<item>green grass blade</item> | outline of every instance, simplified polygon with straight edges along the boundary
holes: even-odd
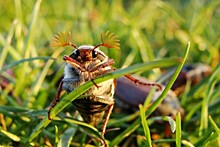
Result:
[[[181,117],[180,112],[178,112],[176,118],[176,147],[181,147]]]
[[[146,118],[145,113],[143,106],[144,105],[139,105],[140,112],[142,124],[146,139],[146,145],[147,147],[151,147],[152,146],[151,143],[151,137],[150,130],[148,126]]]
[[[66,130],[65,131],[61,136],[57,146],[60,147],[69,147],[74,134],[75,134],[76,130],[75,128],[69,128]]]
[[[211,132],[213,133],[209,133],[211,134],[207,137],[206,138],[206,139],[203,143],[202,141],[202,146],[209,147],[217,146],[218,145],[215,145],[219,143],[216,141],[220,141],[218,140],[219,138],[218,137],[218,133],[214,132],[216,133]]]
[[[9,113],[13,112],[22,113],[29,111],[28,109],[22,108],[18,108],[10,106],[0,106],[0,109],[4,109],[4,110],[9,112]]]
[[[59,139],[58,140],[59,136],[58,132],[59,132],[57,125],[53,126],[55,127],[55,145],[56,147]]]
[[[94,79],[94,82],[98,84],[106,80],[112,79],[113,78],[117,78],[124,75],[125,74],[132,73],[140,71],[149,70],[155,68],[166,67],[174,65],[179,62],[179,58],[173,58],[169,59],[166,59],[139,64],[134,65],[124,69],[117,70],[111,73],[109,73],[103,76],[97,77],[99,78]],[[93,84],[90,80],[79,87],[77,88],[72,92],[67,95],[63,98],[61,100],[52,110],[51,113],[51,118],[52,118],[58,113],[62,110],[75,99],[78,97],[90,88]],[[40,133],[42,129],[46,127],[50,122],[47,117],[46,115],[45,117],[36,127],[33,131],[29,138],[29,142],[30,142]]]
[[[39,77],[36,81],[36,83],[33,88],[33,91],[32,92],[34,96],[37,95],[37,94],[39,91],[48,72],[48,71],[50,68],[53,62],[54,64],[54,61],[53,60],[49,60],[45,65]],[[54,59],[58,57],[62,51],[63,50],[57,50],[53,53],[52,58]]]
[[[46,116],[36,127],[32,132],[32,133],[29,138],[28,141],[30,143],[31,143],[33,139],[37,137],[38,135],[50,122]]]
[[[20,137],[7,131],[3,130],[0,128],[0,132],[12,140],[16,142],[18,142],[22,139]]]
[[[214,91],[215,85],[219,79],[220,67],[220,63],[215,69],[208,82],[205,94],[205,98],[204,96],[202,103],[201,118],[201,124],[199,130],[200,130],[199,135],[203,135],[207,131],[208,127],[208,105],[211,97]]]
[[[73,124],[77,124],[78,125],[90,135],[90,136],[100,138],[102,137],[101,134],[100,134],[98,129],[94,127],[89,124],[84,122],[71,119],[65,118],[67,119],[63,119],[67,122]]]
[[[109,120],[108,125],[108,126],[112,126],[117,125],[118,127],[118,124],[122,124],[124,122],[129,122],[135,120],[139,115],[139,111],[136,111],[136,112],[130,115],[128,115],[124,117],[115,119],[113,118]]]
[[[176,141],[173,139],[157,139],[159,140],[154,140],[151,142],[156,143],[171,143]]]
[[[192,143],[186,140],[182,140],[182,144],[185,146],[190,147],[195,147]]]
[[[207,139],[211,136],[212,136],[212,132],[210,129],[208,132],[201,137],[200,136],[199,141],[198,139],[196,143],[193,144],[197,147],[198,146],[204,146],[204,141],[205,143]]]
[[[3,67],[0,71],[0,73],[7,70],[8,69],[9,69],[22,63],[36,60],[57,60],[55,58],[49,57],[31,57],[33,58],[22,59],[18,61],[14,62]]]
[[[37,18],[40,7],[42,0],[37,0],[35,4],[34,8],[32,12],[30,24],[29,23],[29,28],[27,36],[25,40],[23,51],[24,51],[23,56],[25,58],[30,58],[31,46],[32,44],[34,31],[37,20]],[[24,63],[20,70],[20,74],[21,73],[17,79],[17,84],[15,88],[15,93],[16,95],[20,95],[20,94],[24,88],[25,85],[24,82],[27,75],[27,71],[29,71],[26,69],[30,68],[28,66],[28,62],[26,63]]]
[[[15,27],[17,23],[16,19],[13,23],[9,32],[6,40],[5,41],[3,49],[0,55],[1,55],[0,58],[0,69],[2,69],[4,63],[7,56],[9,46],[11,43],[12,39],[14,35]]]
[[[156,90],[156,89],[154,86],[150,91],[145,100],[144,104],[143,105],[145,108],[150,105],[151,101],[152,98]]]
[[[25,48],[24,56],[25,58],[29,58],[30,57],[31,45],[33,37],[35,27],[37,20],[37,18],[39,11],[42,0],[37,0],[35,4],[34,8],[32,12],[31,19],[29,26],[29,31],[27,37],[25,41],[25,46],[24,50]]]
[[[170,80],[167,84],[165,88],[160,96],[152,105],[146,112],[148,114],[147,116],[153,112],[162,101],[167,94],[170,89],[178,76],[186,60],[190,47],[190,43],[188,42],[185,52],[183,56],[183,60],[182,61],[177,68]]]
[[[144,62],[147,62],[153,59],[154,58],[153,55],[152,50],[149,49],[149,45],[148,47],[145,41],[144,41],[142,36],[141,35],[141,31],[140,31],[136,28],[135,27],[132,31],[132,36],[136,43],[140,51],[142,59]]]
[[[9,113],[11,112],[6,110],[8,109],[4,109],[6,108],[2,106],[0,108],[0,114],[2,114],[11,118],[14,120],[16,120],[21,123],[24,123],[24,119],[23,121],[21,117],[20,119],[20,116]],[[14,110],[16,110],[15,108]],[[13,109],[13,108],[12,107],[12,109]],[[18,110],[18,112],[19,112],[19,111]]]
[[[190,47],[190,43],[188,42],[186,49],[184,53],[182,62],[179,64],[176,70],[165,88],[162,93],[159,97],[149,108],[146,112],[146,117],[147,117],[157,108],[164,98],[168,92],[169,90],[172,86],[174,82],[181,70],[186,60],[187,56],[189,52]],[[111,143],[113,144],[111,145],[118,145],[122,140],[128,136],[134,131],[137,129],[140,124],[141,120],[139,119],[137,119],[133,124],[120,134],[115,138],[113,140]]]
[[[220,145],[220,130],[216,123],[215,122],[212,118],[213,117],[209,116],[209,120],[211,124],[215,130],[218,136],[217,141],[219,147]]]

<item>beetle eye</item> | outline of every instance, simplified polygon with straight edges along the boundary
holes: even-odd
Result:
[[[97,57],[97,52],[94,50],[92,50],[92,57],[95,58]]]
[[[77,50],[76,50],[69,56],[74,59],[75,59],[79,57],[80,56],[80,52]]]
[[[74,54],[76,57],[80,56],[80,53],[77,49],[74,53]]]

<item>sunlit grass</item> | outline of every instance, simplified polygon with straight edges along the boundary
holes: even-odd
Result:
[[[118,113],[114,111],[109,122],[109,128],[121,128],[119,130],[106,133],[106,142],[110,145],[134,145],[139,146],[149,144],[151,138],[151,144],[162,145],[171,145],[208,146],[219,144],[220,106],[219,78],[220,68],[219,64],[220,54],[219,25],[220,15],[219,10],[220,2],[216,0],[208,2],[196,0],[171,2],[159,1],[124,1],[120,0],[104,1],[44,1],[40,0],[32,1],[10,0],[0,2],[0,101],[0,145],[6,146],[21,145],[31,146],[29,145],[43,146],[58,145],[62,146],[66,145],[79,146],[85,145],[91,137],[101,138],[98,129],[90,126],[71,117],[65,119],[64,116],[72,116],[74,112],[69,103],[79,95],[92,86],[92,82],[85,83],[85,87],[81,87],[72,94],[64,96],[51,113],[54,121],[47,120],[47,110],[56,93],[57,85],[63,72],[63,55],[72,53],[73,48],[57,49],[49,48],[49,42],[57,32],[69,31],[73,34],[72,39],[77,46],[84,44],[95,44],[100,43],[100,33],[108,30],[115,33],[120,40],[121,50],[100,48],[110,57],[115,60],[114,66],[119,70],[94,80],[98,83],[107,79],[119,77],[126,73],[137,73],[154,81],[162,75],[163,71],[174,66],[180,70],[183,64],[204,63],[210,66],[213,70],[211,75],[194,87],[189,87],[179,98],[185,111],[185,117],[180,119],[179,115],[172,123],[176,121],[176,131],[169,138],[165,138],[162,131],[157,134],[161,137],[157,140],[152,140],[151,131],[157,128],[150,122],[158,117],[149,118],[149,116],[158,106],[174,81],[176,77],[171,80],[161,97],[146,110],[141,109],[141,113]],[[188,56],[184,53],[186,45],[190,40],[191,46]],[[93,140],[96,147],[100,144],[97,140]],[[179,62],[180,57],[184,57],[184,61]],[[142,119],[147,116],[147,121]],[[163,120],[163,116],[158,119]]]

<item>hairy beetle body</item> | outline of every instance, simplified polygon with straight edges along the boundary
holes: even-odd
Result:
[[[86,122],[94,126],[96,126],[102,119],[105,111],[108,109],[109,105],[115,104],[114,103],[114,101],[113,97],[115,90],[115,84],[114,79],[110,79],[99,84],[97,88],[95,85],[93,86],[81,96],[84,97],[73,101],[72,103],[75,107],[80,113],[84,120]],[[66,64],[64,72],[63,84],[62,89],[67,91],[68,93],[72,91],[76,88],[89,80],[96,78],[96,77],[109,72],[113,71],[113,68],[111,66],[107,66],[102,68],[98,68],[98,69],[91,72],[86,71],[82,71],[75,68],[71,65],[71,64],[67,63]],[[80,46],[79,48],[72,53],[69,57],[70,57],[75,60],[84,65],[85,65],[86,68],[91,70],[96,67],[109,60],[107,56],[104,53],[97,49],[95,55],[96,53],[96,57],[90,59],[90,52],[94,52],[93,51],[94,46]],[[83,55],[84,59],[81,58],[83,53]],[[78,57],[77,54],[81,54]],[[85,54],[88,53],[88,55]]]
[[[108,121],[114,105],[114,101],[113,96],[115,92],[116,86],[116,80],[112,79],[105,81],[97,85],[93,80],[95,78],[101,75],[114,71],[114,68],[111,66],[114,64],[114,60],[107,57],[103,52],[98,49],[98,47],[103,46],[107,48],[114,48],[119,49],[120,44],[118,43],[119,41],[116,36],[112,33],[110,35],[108,31],[104,34],[105,35],[101,34],[101,39],[102,43],[95,46],[85,45],[78,47],[70,42],[71,34],[61,33],[55,36],[51,43],[51,47],[60,47],[71,46],[75,49],[72,54],[68,56],[64,56],[63,59],[67,62],[64,71],[64,77],[60,83],[57,93],[54,100],[51,105],[48,112],[48,117],[50,120],[50,111],[56,104],[59,100],[61,91],[64,90],[68,93],[75,90],[77,87],[90,80],[92,81],[94,85],[77,99],[72,102],[74,106],[79,112],[83,118],[85,122],[95,126],[101,121],[106,110],[107,114],[103,123],[101,133],[103,142],[106,146],[104,139],[104,135]],[[146,86],[157,86],[161,90],[162,88],[160,84],[154,83],[146,83],[134,78],[130,74],[123,75],[128,79],[132,81],[136,84],[140,84]]]

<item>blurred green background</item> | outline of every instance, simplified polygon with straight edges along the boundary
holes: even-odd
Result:
[[[70,31],[73,35],[72,42],[79,46],[85,44],[90,44],[95,45],[101,42],[100,35],[102,31],[107,31],[114,32],[120,40],[121,50],[109,49],[102,49],[109,57],[114,59],[116,68],[122,68],[138,63],[151,61],[163,58],[176,57],[181,57],[188,41],[191,41],[191,49],[187,61],[188,64],[199,63],[204,63],[208,65],[213,69],[219,64],[220,52],[220,0],[214,0],[210,1],[206,0],[182,0],[178,1],[172,0],[163,1],[157,0],[146,1],[142,0],[133,1],[129,0],[87,1],[65,0],[66,1],[43,0],[34,0],[30,1],[18,0],[2,0],[0,3],[0,64],[1,83],[0,96],[1,114],[1,129],[21,137],[21,141],[16,141],[1,131],[0,140],[5,139],[0,145],[14,145],[23,144],[31,132],[39,122],[38,118],[46,114],[46,110],[56,93],[57,83],[63,72],[64,63],[62,59],[63,55],[72,53],[72,47],[60,48],[50,48],[49,43],[57,32]],[[185,128],[185,138],[193,144],[198,143],[199,137],[200,116],[201,106],[191,113],[199,115],[193,123],[195,127],[189,129]],[[46,144],[49,146],[54,143],[51,127],[38,137],[38,145]],[[194,99],[193,95],[191,98],[191,105],[182,105],[186,112],[190,112],[195,101],[201,103],[203,96],[202,92]],[[154,70],[149,72],[145,72],[141,74],[152,80],[156,80],[161,74],[161,70]],[[214,94],[216,99],[212,99],[214,104],[220,96],[215,90]],[[219,126],[220,121],[217,117],[212,117]],[[32,109],[35,113],[31,113],[31,118],[27,117]],[[28,123],[30,129],[24,129]],[[11,106],[10,109],[2,106]],[[18,116],[15,112],[21,112]],[[220,109],[215,108],[218,113]],[[202,140],[202,144],[207,143]]]

